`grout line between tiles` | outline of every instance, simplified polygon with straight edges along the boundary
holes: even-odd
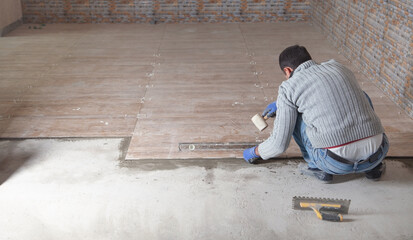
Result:
[[[155,61],[159,59],[160,49],[165,36],[166,28],[167,25],[165,24],[162,31],[162,35],[157,48],[154,54],[155,65],[152,65],[152,76],[149,76],[148,79],[147,85],[150,85],[151,81],[155,76],[155,70],[157,66]],[[145,98],[148,90],[148,88],[145,88],[142,99],[143,99],[143,103],[141,99],[141,103],[142,103],[139,109],[137,114],[139,115],[141,111],[144,107]],[[135,126],[131,135],[131,137],[133,137],[138,127],[139,122],[139,118],[137,116],[136,119]]]
[[[260,85],[260,79],[259,79],[257,70],[256,66],[256,62],[254,60],[254,56],[253,58],[254,53],[251,54],[250,50],[246,41],[245,35],[241,27],[241,24],[239,23],[237,23],[239,29],[241,33],[241,37],[242,36],[246,51],[248,52],[246,53],[250,61],[250,65],[252,65],[254,77],[257,83],[256,84]],[[264,99],[268,99],[266,95],[265,97],[265,93],[263,88],[260,89],[260,90]],[[251,62],[255,62],[255,64],[251,64]]]

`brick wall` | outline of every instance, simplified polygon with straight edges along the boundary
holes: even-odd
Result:
[[[413,0],[366,0],[362,1],[354,0],[314,0],[310,2],[311,8],[311,17],[314,24],[320,27],[323,31],[332,41],[342,54],[343,54],[363,71],[366,76],[373,81],[400,106],[413,118],[413,88],[412,84],[413,64],[412,52],[413,48],[412,22],[413,18]]]
[[[257,21],[261,22],[266,21],[272,22],[279,21],[305,21],[309,19],[310,6],[309,5],[310,0],[195,0],[84,0],[22,0],[24,20],[25,23],[89,23],[124,22],[131,23],[186,22],[250,22]]]

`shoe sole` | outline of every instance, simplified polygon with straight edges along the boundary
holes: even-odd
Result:
[[[380,176],[376,178],[371,178],[367,177],[367,176],[366,174],[366,178],[372,181],[379,181],[385,172],[386,169],[386,165],[384,161],[382,161],[382,165],[380,170],[381,172]]]
[[[317,178],[317,180],[318,180],[324,183],[330,183],[334,180],[333,179],[329,180],[324,180],[319,178],[314,171],[307,169],[301,169],[301,173],[305,175]]]

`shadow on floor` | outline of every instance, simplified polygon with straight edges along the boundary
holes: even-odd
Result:
[[[178,159],[165,159],[161,160],[157,159],[139,160],[126,160],[120,161],[119,167],[132,168],[144,171],[165,171],[188,167],[201,167],[207,170],[217,168],[235,171],[239,169],[258,167],[264,167],[276,172],[276,169],[288,165],[292,164],[297,166],[297,170],[295,174],[302,174],[300,169],[307,166],[304,160],[299,158],[287,159],[280,159],[260,160],[255,164],[248,164],[242,159],[190,159],[186,160]],[[400,168],[406,168],[410,170],[409,172],[413,174],[413,158],[386,158],[387,168],[379,182],[388,181],[403,183],[408,183],[413,182],[413,175],[409,176],[405,176],[398,174]],[[336,175],[331,183],[332,184],[342,183],[365,178],[365,173],[355,173],[357,174],[340,175]]]
[[[392,158],[387,158],[384,160],[386,163],[386,168],[381,178],[378,182],[390,181],[394,182],[403,183],[409,183],[413,182],[413,157],[394,157]],[[362,178],[366,178],[364,173],[352,173],[354,174],[340,175],[335,175],[331,184],[335,184],[347,182]],[[265,164],[278,163],[281,161],[277,159],[271,159],[266,161],[258,161],[256,165],[264,166]],[[297,163],[301,163],[298,169],[308,167],[303,159],[296,159],[295,162]],[[398,169],[405,168],[409,170],[410,175],[406,176],[404,175],[400,175]]]
[[[0,185],[1,185],[5,182],[22,166],[30,159],[35,155],[31,152],[21,151],[18,150],[18,145],[20,141],[17,141],[11,140],[11,144],[10,142],[8,149],[5,152],[7,153],[0,157]]]

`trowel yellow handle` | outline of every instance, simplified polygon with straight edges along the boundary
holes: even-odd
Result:
[[[338,222],[342,222],[343,220],[343,219],[342,215],[338,213],[330,212],[329,213],[323,212],[318,209],[314,207],[311,207],[314,211],[319,219],[329,221]]]
[[[306,203],[300,203],[300,206],[303,208],[311,208],[316,214],[319,219],[328,221],[341,222],[343,221],[343,217],[341,214],[333,212],[326,212],[322,211],[324,207],[325,208],[334,209],[334,208],[338,209],[342,206],[339,204],[324,204]]]

